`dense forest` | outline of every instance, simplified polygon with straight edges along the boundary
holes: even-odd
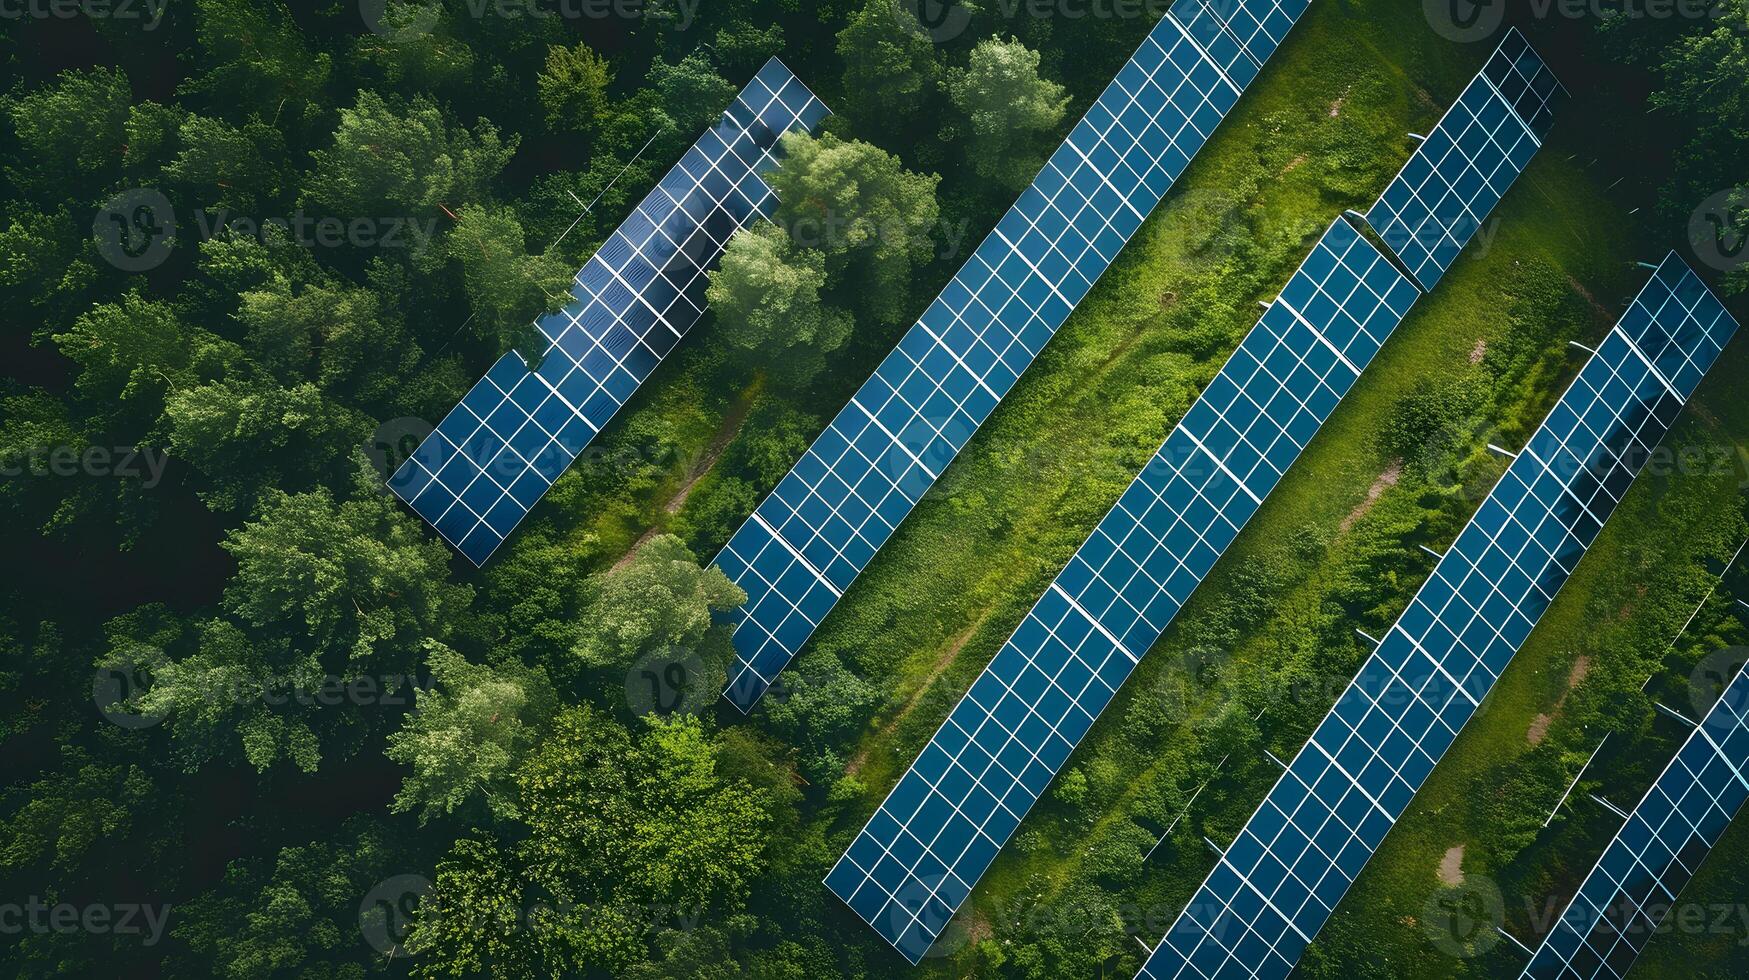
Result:
[[[903,678],[879,638],[908,643],[903,603],[854,607],[750,718],[717,700],[732,654],[721,615],[746,597],[708,562],[964,259],[1164,9],[1103,17],[1037,16],[1024,5],[959,3],[922,25],[896,0],[146,1],[28,6],[0,21],[0,298],[9,314],[0,336],[0,901],[12,904],[0,967],[19,976],[815,977],[908,974],[908,968],[819,885],[846,841],[1031,599],[1057,545],[1073,546],[1250,324],[1255,309],[1339,208],[1373,195],[1395,165],[1354,149],[1382,137],[1317,105],[1319,212],[1284,226],[1178,191],[1171,205],[1219,211],[1170,303],[1143,270],[1122,266],[1107,286],[1142,296],[1128,321],[1150,336],[1128,390],[1090,388],[1110,418],[1102,461],[1010,459],[986,486],[969,460],[937,488],[943,507],[1019,552],[942,557],[943,566],[1001,560],[1023,569],[959,643],[963,668]],[[1424,568],[1413,547],[1454,531],[1498,470],[1483,444],[1535,424],[1593,312],[1561,276],[1533,258],[1510,275],[1502,336],[1471,375],[1404,394],[1381,417],[1377,453],[1402,461],[1401,488],[1339,545],[1311,525],[1231,580],[1210,612],[1156,653],[1220,689],[1218,716],[1186,721],[1209,692],[1154,685],[1068,769],[1014,843],[1021,862],[1074,853],[1075,880],[1015,887],[1091,912],[982,921],[953,941],[957,974],[1048,978],[1126,973],[1164,925],[1122,922],[1164,823],[1101,822],[1140,765],[1168,771],[1141,809],[1174,813],[1217,755],[1243,754],[1312,724],[1325,707],[1307,698],[1278,710],[1274,737],[1242,716],[1284,688],[1345,669],[1354,625],[1388,617]],[[776,214],[735,236],[710,282],[711,312],[483,570],[474,570],[383,487],[385,477],[504,350],[536,353],[531,321],[564,303],[576,268],[774,54],[834,111],[818,135],[785,138]],[[1726,0],[1705,20],[1627,18],[1543,26],[1626,81],[1611,92],[1646,118],[1621,132],[1646,188],[1648,240],[1688,244],[1729,296],[1749,289],[1749,6]],[[1601,686],[1542,750],[1495,773],[1507,817],[1564,780],[1586,724],[1629,724]],[[1082,529],[1031,555],[1032,529],[981,495],[1036,481],[1074,488],[1054,512]],[[1204,661],[1252,642],[1281,667],[1249,688]],[[1740,501],[1691,552],[1714,562],[1746,534]],[[1018,390],[990,438],[1050,412],[1044,393]],[[1208,796],[1210,829],[1231,821],[1254,771]],[[1315,0],[1325,22],[1371,16],[1363,0]],[[1271,183],[1260,164],[1221,192],[1248,194]],[[1309,612],[1286,631],[1270,619],[1292,596]],[[1356,105],[1394,98],[1377,79],[1357,82]],[[1531,844],[1523,827],[1495,856],[1507,865]]]

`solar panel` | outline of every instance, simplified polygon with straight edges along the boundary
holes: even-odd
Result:
[[[539,318],[536,325],[549,345],[539,370],[530,372],[517,352],[506,353],[389,480],[389,487],[476,565],[482,565],[545,492],[703,314],[707,276],[734,232],[771,212],[776,198],[760,176],[773,165],[777,139],[789,129],[811,130],[828,111],[776,58],[769,60],[711,130],[706,131],[579,271],[571,286],[572,301],[560,312]]]
[[[1538,948],[1522,976],[1539,980],[1589,980],[1601,977],[1623,979],[1649,938],[1657,931],[1679,895],[1749,795],[1749,672],[1740,671],[1634,810],[1581,885],[1575,897]]]
[[[1259,68],[1268,60],[1309,5],[1311,0],[1176,0],[1170,12],[1188,27],[1204,13],[1218,23],[1243,49],[1251,63]],[[1242,87],[1249,81],[1235,79]]]
[[[1552,117],[1553,101],[1565,91],[1515,28],[1495,51],[1482,70],[1418,148],[1366,215],[1366,221],[1398,255],[1424,289],[1433,288],[1540,146]]]
[[[1672,252],[1529,440],[1417,594],[1233,842],[1145,964],[1140,975],[1151,978],[1247,975],[1284,978],[1566,580],[1737,324],[1685,264]],[[1682,379],[1679,386],[1653,367],[1655,351]]]
[[[1067,564],[829,874],[826,884],[913,963],[918,960],[1131,671],[1325,420],[1420,294],[1415,286],[1349,225],[1340,220],[1324,233],[1301,267],[1125,493]]]
[[[716,564],[750,596],[736,615],[737,663],[724,696],[744,711],[749,710],[1101,275],[1239,97],[1239,91],[1171,16],[1162,19],[1002,220],[874,374],[717,556]]]

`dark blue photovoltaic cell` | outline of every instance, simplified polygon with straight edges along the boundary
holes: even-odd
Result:
[[[1623,978],[1699,866],[1749,796],[1749,672],[1739,671],[1638,805],[1583,882],[1573,900],[1537,950],[1522,976],[1539,980],[1592,980],[1596,978]]]
[[[1170,11],[1187,23],[1195,6],[1205,7],[1238,42],[1257,66],[1265,64],[1310,4],[1310,0],[1177,0]]]
[[[1366,221],[1402,260],[1423,288],[1432,290],[1539,147],[1552,117],[1552,102],[1565,92],[1518,32],[1513,29],[1478,74],[1367,213]],[[1490,76],[1498,76],[1513,94],[1504,96]]]
[[[786,130],[810,130],[828,113],[825,107],[775,58],[767,63],[713,128],[704,133],[581,269],[571,285],[572,303],[535,323],[549,345],[540,368],[530,373],[518,353],[506,353],[391,478],[388,485],[472,562],[482,564],[572,461],[703,314],[708,273],[734,231],[769,213],[775,198],[760,176],[773,165],[777,140]]]
[[[996,227],[875,373],[719,554],[715,562],[750,598],[736,614],[734,641],[738,657],[724,697],[748,711],[1081,300],[1240,96],[1237,89],[1170,14],[1162,19]],[[1263,16],[1279,32],[1292,25],[1276,13]]]
[[[1428,579],[1190,901],[1140,972],[1151,979],[1242,974],[1284,978],[1558,592],[1686,401],[1694,385],[1673,388],[1653,372],[1641,344],[1680,346],[1668,360],[1693,365],[1696,384],[1737,325],[1673,252],[1539,427]]]
[[[1248,85],[1260,70],[1261,64],[1247,52],[1237,36],[1230,31],[1219,10],[1223,0],[1176,0],[1171,9],[1171,15],[1181,23],[1185,30],[1209,58],[1217,64],[1234,84],[1242,88]]]
[[[1420,294],[1418,290],[1344,220],[1328,229],[1283,291],[1175,428],[1156,455],[1078,550],[827,877],[827,885],[912,962],[918,960],[1131,671],[1319,428]]]
[[[1539,142],[1546,139],[1552,125],[1554,103],[1565,94],[1558,80],[1523,36],[1514,28],[1508,34],[1484,67],[1482,75],[1526,123]]]

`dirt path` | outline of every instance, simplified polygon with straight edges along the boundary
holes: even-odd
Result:
[[[1567,697],[1588,675],[1591,663],[1588,656],[1582,654],[1577,656],[1569,672],[1565,687],[1556,703],[1549,712],[1537,715],[1528,728],[1526,738],[1529,745],[1534,747],[1542,742],[1553,719],[1559,712]]]
[[[955,660],[964,647],[988,619],[995,607],[991,606],[970,625],[954,637],[946,646],[903,706],[873,735],[862,739],[861,745],[846,767],[846,776],[855,777],[867,763],[876,745],[886,744],[899,726],[916,708],[935,682]]]
[[[1568,275],[1567,280],[1570,287],[1586,301],[1599,321],[1612,324],[1619,318],[1611,312],[1587,288],[1572,275]]]
[[[1365,499],[1343,518],[1338,530],[1338,534],[1346,533],[1352,526],[1368,513],[1387,489],[1397,484],[1401,476],[1403,465],[1402,460],[1398,459],[1392,461],[1389,465],[1375,480],[1368,490]]]
[[[661,509],[664,514],[671,515],[678,513],[700,481],[711,471],[728,445],[739,432],[763,386],[763,378],[756,380],[737,397],[716,433],[688,470],[686,478]],[[624,567],[647,541],[666,530],[661,523],[652,524],[613,565],[613,571]]]
[[[1438,877],[1441,883],[1449,887],[1455,887],[1461,885],[1465,878],[1461,867],[1465,851],[1465,845],[1457,845],[1450,848],[1444,853],[1438,869]]]

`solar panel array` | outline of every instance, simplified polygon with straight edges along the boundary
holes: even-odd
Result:
[[[1690,269],[1672,252],[1545,419],[1408,606],[1210,873],[1140,972],[1147,977],[1285,976],[1560,589],[1737,325]]]
[[[1475,78],[1368,212],[1365,219],[1403,261],[1423,288],[1432,289],[1547,136],[1555,103],[1565,91],[1521,34],[1514,28]]]
[[[772,211],[776,198],[760,175],[771,168],[779,136],[792,129],[811,130],[828,111],[775,57],[767,63],[713,127],[696,142],[579,271],[570,289],[573,300],[559,312],[540,318],[536,325],[549,344],[542,366],[531,373],[517,352],[506,353],[389,480],[390,488],[475,564],[483,564],[545,492],[703,314],[708,275],[733,233]]]
[[[1143,473],[1086,542],[960,704],[827,878],[827,884],[907,956],[921,955],[1125,678],[1260,504],[1418,296],[1417,288],[1345,222],[1333,226]]]
[[[829,874],[826,884],[914,963],[924,952],[1137,663],[1333,410],[1419,295],[1413,284],[1346,222],[1333,225],[1134,482],[1067,564]]]
[[[1170,14],[1160,21],[1002,220],[874,374],[717,556],[716,563],[750,598],[736,614],[737,663],[724,696],[744,711],[750,709],[1113,260],[1240,96],[1241,89]],[[1244,4],[1230,18],[1253,55],[1266,57],[1309,0]],[[1218,11],[1222,3],[1196,7]]]
[[[1623,978],[1649,938],[1657,931],[1674,902],[1749,795],[1749,672],[1739,672],[1634,810],[1582,884],[1575,897],[1535,953],[1522,976],[1539,980],[1589,980],[1600,977]]]

